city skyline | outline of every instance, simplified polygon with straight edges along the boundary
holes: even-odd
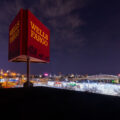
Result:
[[[8,69],[21,73],[26,73],[26,63],[14,63],[8,62],[8,45],[9,25],[16,15],[21,8],[25,9],[29,9],[39,20],[49,28],[51,32],[50,43],[50,63],[46,64],[36,63],[31,63],[31,69],[30,67],[31,74],[37,74],[46,72],[51,73],[56,73],[61,72],[65,74],[69,73],[88,74],[97,74],[101,73],[106,74],[119,74],[120,72],[119,64],[120,58],[119,52],[120,50],[119,44],[120,42],[119,37],[120,39],[119,29],[120,25],[119,21],[120,17],[120,7],[119,9],[120,1],[115,1],[109,0],[109,2],[106,0],[97,0],[99,1],[91,0],[92,1],[84,0],[71,0],[67,1],[63,0],[59,1],[47,0],[38,0],[34,1],[24,0],[14,0],[11,2],[7,0],[2,0],[4,1],[0,1],[0,31],[0,57],[1,55],[0,64],[0,68],[7,70]]]

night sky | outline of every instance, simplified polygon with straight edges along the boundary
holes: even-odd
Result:
[[[28,9],[44,24],[49,28],[51,33],[50,42],[50,63],[48,64],[35,63],[31,63],[31,74],[37,74],[46,72],[51,73],[56,73],[61,72],[64,74],[70,73],[85,74],[101,74],[99,73],[106,74],[116,74],[120,73],[120,0],[30,0],[1,0],[0,3],[0,69],[8,70],[7,69],[18,72],[22,73],[26,73],[26,63],[16,63],[8,62],[8,38],[9,33],[8,29],[11,22],[14,18],[21,8]]]

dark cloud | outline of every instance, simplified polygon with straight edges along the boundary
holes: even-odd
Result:
[[[82,46],[83,46],[85,38],[83,38],[83,34],[80,38],[81,32],[80,30],[81,26],[85,25],[85,21],[81,20],[80,13],[73,12],[84,7],[86,2],[86,0],[55,0],[57,1],[51,0],[41,0],[37,3],[38,2],[34,3],[33,7],[31,8],[34,12],[39,11],[38,13],[38,17],[42,20],[46,20],[46,23],[48,27],[52,30],[51,37],[51,49],[53,49],[57,51],[59,49],[60,52],[63,52],[64,49],[67,48],[66,51],[68,52],[73,50],[70,49],[76,50],[76,48],[77,46],[78,47],[77,50]],[[74,45],[75,47],[70,47],[72,42],[72,46]],[[42,19],[41,17],[42,14]],[[79,47],[78,46],[79,45]]]
[[[64,16],[69,14],[73,11],[79,8],[83,7],[86,0],[55,0],[57,1],[53,0],[39,0],[41,1],[34,6],[40,10],[38,11],[42,11],[46,17],[55,17]]]

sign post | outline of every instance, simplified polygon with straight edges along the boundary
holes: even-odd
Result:
[[[30,81],[30,59],[28,55],[27,59],[27,63],[26,61],[27,67],[27,81],[24,83],[24,87],[33,87],[33,85]]]
[[[29,87],[30,77],[30,60],[28,56],[27,61],[27,81]]]

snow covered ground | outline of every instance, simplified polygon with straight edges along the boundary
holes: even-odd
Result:
[[[58,88],[69,89],[79,91],[86,91],[94,93],[105,94],[107,95],[120,96],[120,85],[118,84],[103,83],[73,83],[72,81],[73,86],[71,85],[70,84],[70,83],[65,82],[61,82],[61,88],[60,85],[57,87],[54,82],[48,82],[48,85],[46,85],[50,87],[54,87],[54,86]]]
[[[38,83],[34,83],[34,86],[40,86],[51,87],[61,89],[65,89],[79,91],[85,91],[95,93],[110,95],[115,96],[120,96],[120,84],[116,84],[104,83],[83,83],[67,82],[57,82],[57,83],[53,81],[48,81],[48,83],[46,84]],[[23,85],[21,86],[15,86],[18,87],[23,87]]]
[[[81,91],[88,91],[93,93],[97,93],[109,95],[120,96],[120,85],[115,84],[101,83],[80,83],[79,86],[80,84],[80,89],[76,89],[76,90]]]

